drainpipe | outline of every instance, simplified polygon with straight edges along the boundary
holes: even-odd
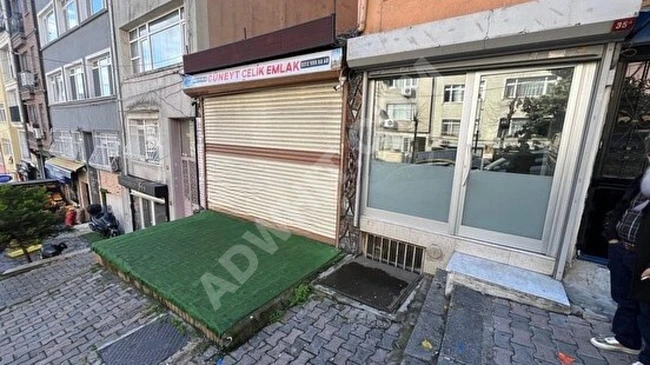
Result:
[[[120,65],[117,47],[117,40],[115,23],[113,5],[113,0],[108,0],[107,4],[109,15],[109,23],[111,34],[111,47],[113,70],[113,74],[116,94],[116,98],[118,109],[118,113],[120,120],[120,141],[122,144],[122,153],[126,148],[126,119],[124,114],[123,99],[121,87],[120,70],[119,64]],[[128,164],[126,161],[126,157],[123,152],[121,169],[124,175],[128,175]]]
[[[357,32],[360,34],[364,32],[366,27],[367,15],[367,5],[368,1],[366,0],[358,0],[358,13]]]
[[[37,49],[39,53],[38,58],[38,65],[39,69],[38,72],[40,85],[43,90],[45,113],[45,118],[47,118],[47,123],[48,129],[45,133],[44,139],[53,142],[51,137],[52,133],[50,111],[48,103],[48,99],[46,83],[47,81],[44,72],[44,66],[43,59],[41,56],[41,47],[40,36],[37,25],[38,21],[36,8],[34,0],[30,2],[33,26],[32,35],[35,39]],[[39,168],[42,178],[45,178],[45,160],[44,155],[43,140],[38,141],[39,151]],[[43,125],[46,121],[41,120],[41,129],[44,130]],[[36,74],[36,69],[32,71]],[[49,147],[48,149],[48,155],[49,153]]]

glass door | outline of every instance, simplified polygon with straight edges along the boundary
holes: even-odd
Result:
[[[462,177],[458,231],[460,235],[541,253],[547,253],[553,215],[557,207],[564,164],[570,144],[579,144],[585,117],[579,117],[575,107],[581,103],[588,106],[590,91],[581,93],[577,76],[580,66],[541,68],[476,74],[476,90],[473,96],[474,110],[466,128],[465,151],[464,172]]]
[[[464,113],[466,74],[433,77],[402,76],[374,81],[371,85],[372,104],[369,109],[372,122],[370,148],[368,152],[366,202],[365,213],[391,221],[424,226],[450,233],[449,227],[456,169],[461,123]]]

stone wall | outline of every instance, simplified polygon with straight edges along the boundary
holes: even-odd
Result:
[[[344,107],[344,120],[345,126],[343,138],[344,147],[342,156],[344,164],[343,169],[340,219],[339,238],[339,247],[343,250],[349,253],[355,254],[360,252],[359,240],[360,236],[360,232],[359,228],[354,226],[355,217],[359,213],[355,211],[356,207],[358,167],[360,144],[359,134],[361,122],[361,110],[363,103],[363,78],[362,74],[358,74],[351,71],[348,74],[348,81],[346,84],[346,103]]]

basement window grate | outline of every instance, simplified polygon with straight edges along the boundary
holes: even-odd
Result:
[[[416,273],[421,274],[423,269],[424,253],[424,248],[420,247],[400,241],[386,238],[370,234],[367,234],[365,244],[365,257],[374,261],[380,262],[403,270]]]

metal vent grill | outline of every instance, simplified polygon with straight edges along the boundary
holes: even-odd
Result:
[[[420,247],[400,241],[386,238],[370,234],[366,235],[365,250],[365,255],[368,259],[390,265],[403,270],[422,274],[424,256],[424,248]]]

